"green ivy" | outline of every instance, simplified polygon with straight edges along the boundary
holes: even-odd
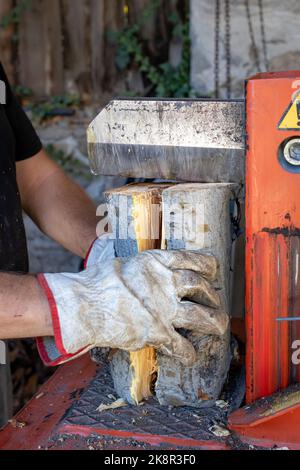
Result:
[[[20,85],[16,85],[18,86],[14,87],[14,91],[15,93],[21,100],[26,99],[32,98],[33,94],[33,90],[31,88],[24,86]]]
[[[3,16],[3,17],[0,22],[0,26],[5,29],[11,26],[11,25],[15,25],[19,24],[21,16],[25,10],[26,11],[31,5],[31,0],[20,0],[11,10],[10,12]]]
[[[180,65],[175,68],[168,62],[164,62],[158,65],[154,65],[151,61],[150,57],[144,53],[144,47],[139,35],[141,28],[149,18],[156,10],[160,4],[159,0],[151,1],[138,23],[126,26],[122,31],[114,31],[109,33],[109,40],[116,45],[116,51],[115,64],[120,70],[124,70],[130,67],[132,63],[135,63],[144,76],[152,86],[153,94],[158,97],[187,97],[195,95],[190,85],[190,52],[189,21],[187,17],[183,23],[175,12],[169,19],[173,27],[172,32],[173,37],[180,38],[182,42],[182,56]]]
[[[41,103],[37,103],[31,102],[26,108],[31,112],[34,122],[39,123],[45,120],[50,117],[54,117],[50,114],[57,109],[75,107],[80,104],[80,97],[76,94],[67,94],[61,95],[54,96],[48,101]]]
[[[6,29],[10,27],[11,26],[17,26],[20,22],[21,17],[24,11],[26,11],[31,5],[31,0],[20,0],[10,11],[10,12],[3,16],[0,20],[0,28]],[[17,44],[19,40],[19,36],[17,31],[15,27],[15,31],[14,33],[11,37],[12,42]]]

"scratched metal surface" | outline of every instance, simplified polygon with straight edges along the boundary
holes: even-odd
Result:
[[[215,182],[241,182],[244,178],[244,160],[245,142],[244,119],[244,101],[182,100],[164,100],[136,99],[134,100],[113,100],[104,108],[92,122],[87,130],[90,162],[92,173],[106,175],[119,175],[137,178],[161,178],[165,180]]]

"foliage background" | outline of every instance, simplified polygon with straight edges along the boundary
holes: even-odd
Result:
[[[186,97],[193,93],[189,85],[190,59],[189,22],[189,0],[50,0],[0,0],[0,37],[1,59],[11,80],[23,98],[47,101],[49,106],[66,105],[76,97],[85,103],[110,95]]]

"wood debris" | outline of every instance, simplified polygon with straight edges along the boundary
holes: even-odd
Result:
[[[128,406],[128,403],[121,398],[117,400],[110,404],[100,404],[100,405],[96,410],[96,411],[101,412],[106,411],[112,409],[116,409],[121,407]]]

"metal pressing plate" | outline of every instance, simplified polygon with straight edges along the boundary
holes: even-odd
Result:
[[[94,174],[109,175],[117,175],[138,178],[160,178],[165,180],[215,182],[241,182],[244,178],[244,156],[245,148],[244,125],[244,100],[225,101],[203,100],[136,99],[132,100],[117,99],[110,102],[91,123],[87,132],[89,154],[91,169]]]
[[[198,409],[187,407],[162,407],[154,397],[137,406],[128,405],[119,408],[102,411],[96,411],[100,404],[112,403],[116,397],[108,365],[103,365],[93,381],[69,410],[60,424],[59,429],[60,434],[102,435],[123,438],[135,439],[143,443],[170,444],[180,447],[201,447],[210,446],[210,441],[213,441],[214,445],[227,446],[231,437],[217,437],[212,433],[211,428],[216,425],[226,426],[228,409],[215,407]]]

